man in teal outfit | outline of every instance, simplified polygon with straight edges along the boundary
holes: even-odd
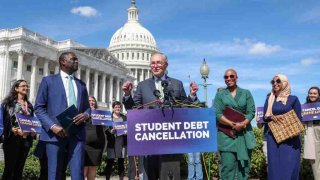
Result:
[[[249,178],[249,172],[251,153],[254,148],[256,144],[255,138],[250,121],[254,118],[255,114],[255,106],[253,98],[249,90],[243,89],[237,86],[237,81],[238,77],[236,71],[232,69],[225,70],[224,78],[227,88],[221,90],[217,92],[215,98],[214,105],[216,109],[216,115],[218,123],[228,126],[233,129],[236,133],[236,138],[233,138],[227,135],[220,131],[218,131],[218,148],[221,158],[221,176],[222,180],[232,180],[236,179],[240,180]],[[223,114],[223,112],[226,107],[230,107],[235,110],[243,113],[246,119],[240,123],[236,123],[226,118]]]

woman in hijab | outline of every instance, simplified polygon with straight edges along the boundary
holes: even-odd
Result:
[[[300,160],[301,143],[300,136],[296,136],[292,138],[290,138],[279,144],[276,141],[273,135],[268,126],[265,126],[267,142],[268,164],[268,180],[299,180]],[[270,122],[273,115],[281,115],[286,113],[293,109],[301,121],[301,106],[299,100],[296,96],[291,95],[291,90],[289,82],[286,76],[282,74],[276,74],[271,81],[272,89],[271,93],[267,97],[264,107],[264,122]]]

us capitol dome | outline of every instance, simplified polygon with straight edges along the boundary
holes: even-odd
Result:
[[[136,7],[135,0],[131,0],[131,4],[128,10],[128,21],[119,29],[115,32],[110,41],[108,49],[112,55],[116,57],[122,62],[126,64],[126,66],[132,73],[136,79],[134,83],[135,85],[139,82],[144,80],[152,76],[149,65],[150,63],[151,55],[159,51],[155,40],[152,34],[144,27],[140,24],[138,16],[138,8]]]

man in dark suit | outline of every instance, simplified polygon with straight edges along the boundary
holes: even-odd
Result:
[[[64,170],[65,162],[69,160],[72,179],[83,179],[84,148],[85,138],[85,126],[84,122],[89,118],[90,111],[88,99],[88,95],[85,83],[73,76],[73,73],[78,70],[78,60],[74,52],[64,52],[59,56],[60,73],[55,75],[49,76],[43,78],[39,88],[35,104],[35,112],[42,124],[42,132],[39,140],[44,141],[48,160],[48,179],[52,180],[61,179]],[[72,105],[76,105],[79,114],[74,117],[72,126],[68,131],[61,126],[61,122],[57,120],[56,116],[63,112],[67,108]],[[68,157],[66,160],[65,153],[68,152]]]
[[[161,82],[165,81],[168,85],[167,89],[169,90],[171,95],[174,99],[178,100],[182,100],[186,99],[186,94],[183,85],[181,81],[167,76],[165,73],[168,65],[167,57],[163,54],[157,53],[152,55],[150,65],[153,77],[145,80],[139,83],[133,97],[131,96],[132,84],[131,82],[125,82],[122,88],[124,92],[123,104],[124,104],[127,110],[132,108],[134,106],[140,106],[149,103],[158,99],[158,98],[163,99],[166,93],[164,88],[162,87]],[[143,168],[142,166],[139,167],[139,171],[140,177],[143,173],[143,179],[154,180],[158,179],[158,178],[162,179],[165,177],[160,177],[160,174],[173,174],[177,172],[178,167],[174,167],[168,170],[164,170],[163,166],[165,162],[167,164],[168,159],[177,159],[178,163],[179,161],[178,155],[163,155],[159,156],[145,156],[142,161],[140,156],[140,164],[143,164]],[[158,106],[154,104],[148,105],[143,108],[148,108],[151,106],[158,109]],[[155,90],[158,90],[159,94],[158,97],[154,95]],[[180,179],[180,177],[172,177],[175,179]],[[181,174],[178,172],[178,176]]]

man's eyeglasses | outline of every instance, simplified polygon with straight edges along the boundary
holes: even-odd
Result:
[[[272,80],[271,80],[270,84],[271,82],[271,86],[272,85],[276,84],[274,83],[280,84],[281,82],[281,80],[279,79],[275,80],[276,81]]]
[[[224,75],[224,79],[229,79],[227,78],[234,79],[235,77],[235,75],[229,75],[231,76]]]
[[[150,66],[162,66],[166,63],[164,63],[160,61],[156,62],[152,62],[151,61]]]

